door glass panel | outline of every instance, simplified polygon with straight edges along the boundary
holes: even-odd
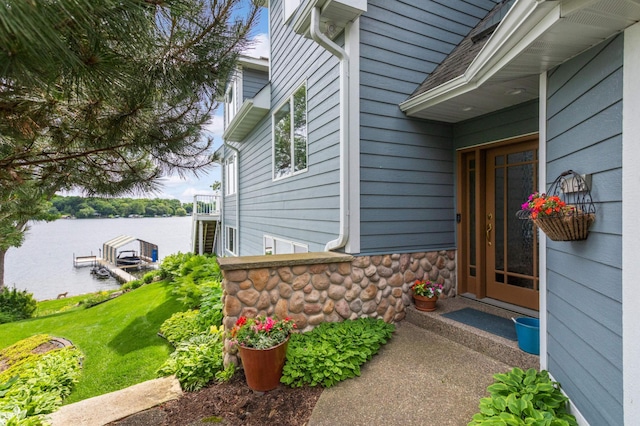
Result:
[[[499,155],[495,157],[494,164],[497,166],[503,165],[504,163],[504,156],[500,155]]]
[[[495,224],[493,232],[493,238],[495,249],[495,270],[505,270],[504,247],[504,222],[505,218],[504,213],[504,197],[505,193],[504,170],[503,168],[497,168],[495,171],[495,204],[494,208],[495,214]]]
[[[534,288],[532,279],[525,278],[513,276],[508,276],[508,284],[524,288],[532,289]]]
[[[499,283],[504,283],[504,274],[498,273],[496,273],[495,276],[495,281]]]
[[[470,276],[475,277],[476,275],[476,268],[474,267],[470,267],[469,274]]]
[[[516,163],[532,161],[534,158],[534,153],[533,149],[528,151],[524,151],[510,154],[507,156],[507,160],[508,164],[512,164]]]
[[[524,164],[520,165],[508,167],[508,176],[507,180],[509,189],[508,191],[506,211],[507,245],[507,271],[525,275],[533,275],[534,268],[532,255],[534,243],[532,225],[531,221],[519,220],[516,216],[516,212],[521,209],[522,200],[526,200],[529,194],[533,193],[534,169],[533,164]]]
[[[470,218],[469,219],[469,263],[472,267],[476,265],[476,211],[475,207],[476,203],[476,175],[474,170],[470,170],[469,175],[469,205],[468,209]]]

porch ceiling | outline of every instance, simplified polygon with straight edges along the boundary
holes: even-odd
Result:
[[[640,20],[640,0],[564,0],[554,1],[518,0],[504,18],[487,43],[462,75],[427,91],[413,96],[399,106],[408,116],[447,122],[458,122],[530,100],[538,98],[539,75],[632,25]]]

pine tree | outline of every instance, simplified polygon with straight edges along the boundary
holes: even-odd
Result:
[[[56,191],[78,189],[88,194],[112,195],[158,189],[158,178],[169,173],[199,172],[211,164],[213,159],[209,151],[213,140],[203,137],[203,127],[209,120],[234,69],[238,54],[248,46],[250,31],[258,16],[260,0],[8,0],[0,3],[0,202],[4,207],[0,213],[0,228],[12,227],[18,231],[24,217],[37,218],[42,208],[31,201],[50,199]],[[0,247],[6,246],[9,240],[0,234]],[[0,274],[0,289],[4,283]]]

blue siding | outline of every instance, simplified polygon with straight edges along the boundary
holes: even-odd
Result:
[[[282,1],[272,0],[269,7],[269,14],[271,34],[271,110],[272,114],[303,82],[307,83],[308,141],[308,170],[298,175],[273,181],[271,114],[264,118],[244,141],[233,145],[240,150],[239,171],[239,183],[240,224],[239,229],[240,255],[263,254],[263,236],[268,235],[309,245],[309,251],[322,251],[326,242],[335,238],[338,232],[339,210],[339,61],[312,41],[294,33],[290,26],[283,23]],[[344,36],[339,36],[336,42],[342,45]]]
[[[242,77],[243,95],[243,100],[248,98],[252,98],[267,84],[269,80],[269,73],[248,68],[244,68]]]
[[[453,131],[455,148],[459,149],[515,137],[531,133],[537,132],[539,127],[539,102],[536,100],[521,104],[462,122],[454,124]]]
[[[408,98],[411,94],[497,2],[492,0],[477,1],[473,4],[463,1],[397,1],[373,0],[368,2],[368,10],[360,19],[360,110],[361,132],[360,144],[361,218],[361,254],[447,249],[455,247],[454,198],[454,174],[452,128],[449,124],[430,122],[409,118],[400,111],[398,104]]]
[[[547,250],[548,347],[549,369],[588,421],[595,425],[623,425],[622,324],[622,280],[621,261],[622,251],[621,186],[622,78],[623,36],[620,35],[599,45],[549,72],[547,100],[547,186],[563,171],[571,168],[580,174],[592,174],[592,193],[597,209],[596,221],[591,230],[588,240],[581,242],[548,242]]]

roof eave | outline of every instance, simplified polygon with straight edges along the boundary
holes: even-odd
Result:
[[[223,134],[223,139],[227,141],[242,142],[251,131],[268,113],[270,109],[271,93],[271,87],[268,83],[264,88],[259,91],[254,98],[246,99],[225,130]]]

